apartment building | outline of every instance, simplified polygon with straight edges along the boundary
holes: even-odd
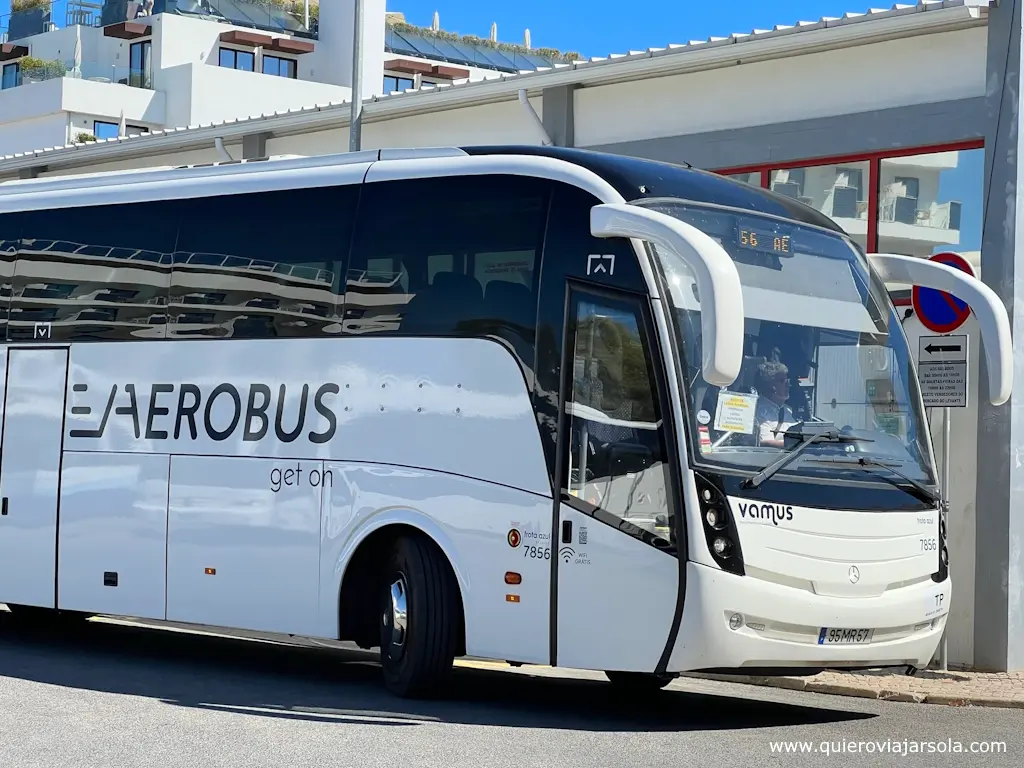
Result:
[[[322,6],[314,0],[12,0],[12,13],[0,20],[0,156],[165,129],[195,126],[346,102],[351,95],[354,0],[335,0]],[[364,53],[362,87],[363,97],[544,67],[572,59],[557,52],[501,43],[495,39],[463,37],[434,28],[420,28],[407,24],[401,14],[386,14],[384,0],[367,0],[363,25]]]

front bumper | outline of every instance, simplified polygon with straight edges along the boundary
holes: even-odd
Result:
[[[732,671],[775,669],[857,668],[899,666],[927,667],[935,654],[947,617],[951,594],[951,580],[936,584],[930,580],[889,591],[879,597],[849,598],[824,597],[804,590],[746,576],[742,577],[693,562],[687,564],[687,580],[683,619],[667,670],[673,672],[705,670]],[[869,642],[859,643],[818,644],[821,628],[869,629],[874,632]],[[737,613],[743,619],[735,629],[729,623]]]

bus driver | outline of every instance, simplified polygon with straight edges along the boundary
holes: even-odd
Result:
[[[756,426],[758,431],[758,445],[783,446],[784,442],[783,433],[797,421],[791,408],[786,404],[790,396],[790,387],[789,370],[786,365],[776,359],[762,362],[758,367],[756,378],[756,390],[759,395],[755,415]]]

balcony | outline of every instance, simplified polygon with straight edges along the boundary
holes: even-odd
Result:
[[[56,28],[61,20],[65,27],[78,25],[94,27],[101,26],[104,0],[11,0],[12,13],[0,16],[0,42],[12,42],[48,32]]]
[[[210,20],[232,25],[314,39],[318,38],[319,0],[309,0],[309,23],[307,27],[305,15],[306,0],[155,0],[153,12],[179,15]]]
[[[30,58],[22,58],[14,65],[8,65],[4,69],[2,88],[6,90],[28,84],[63,78],[86,80],[99,83],[109,83],[144,89],[153,90],[153,77],[151,71],[91,61],[63,61],[57,60],[47,61]]]

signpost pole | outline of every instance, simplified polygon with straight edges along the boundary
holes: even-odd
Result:
[[[952,411],[950,407],[943,407],[942,411],[943,417],[943,437],[942,444],[943,462],[941,480],[942,507],[940,512],[942,523],[947,533],[947,550],[949,546],[948,536],[949,532],[948,514],[950,507],[950,469],[951,423]],[[948,671],[947,634],[944,626],[939,649],[939,662],[941,671]]]
[[[926,329],[937,335],[919,338],[919,372],[925,404],[933,413],[935,408],[941,409],[943,425],[939,516],[941,529],[945,531],[945,545],[947,553],[952,545],[949,538],[951,421],[953,408],[966,408],[968,404],[968,334],[950,335],[964,325],[971,312],[970,307],[955,297],[940,291],[913,286],[912,301],[915,314]],[[939,253],[931,256],[930,260],[962,271],[976,278],[973,266],[960,255],[953,253]],[[947,636],[944,628],[938,650],[938,662],[942,671],[948,671]]]

